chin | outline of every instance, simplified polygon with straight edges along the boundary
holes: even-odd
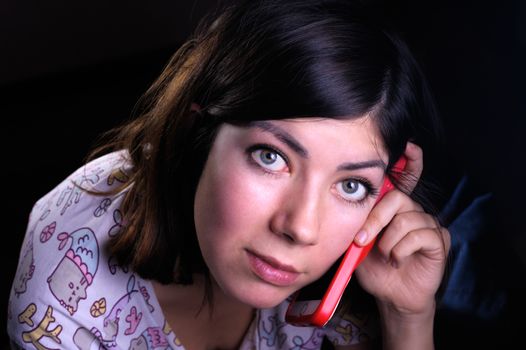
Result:
[[[261,309],[273,308],[277,306],[287,299],[288,296],[284,297],[276,298],[262,297],[259,295],[255,294],[250,296],[238,298],[238,300],[242,302],[247,305],[251,306],[252,308]]]
[[[261,283],[252,283],[244,288],[223,288],[223,291],[240,302],[254,308],[261,309],[272,308],[277,306],[287,299],[295,291],[293,290],[285,289],[272,285]]]

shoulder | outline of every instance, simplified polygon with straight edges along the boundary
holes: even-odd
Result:
[[[71,186],[76,185],[79,190],[82,189],[92,191],[107,191],[112,189],[119,183],[125,182],[128,178],[128,175],[132,169],[131,162],[127,151],[122,150],[106,154],[98,158],[92,160],[82,166],[72,173],[65,179],[53,190],[37,202],[37,204],[47,198],[58,189]]]
[[[146,326],[151,330],[163,327],[162,316],[155,316],[156,305],[150,285],[125,267],[118,266],[112,256],[107,253],[106,245],[111,237],[117,233],[123,224],[120,205],[126,190],[110,195],[96,195],[91,192],[107,192],[120,182],[125,181],[129,165],[124,152],[115,152],[94,160],[76,171],[36,203],[31,213],[9,301],[9,335],[18,344],[38,342],[35,347],[45,344],[60,344],[67,348],[99,342],[111,347],[121,337],[134,335]],[[35,340],[32,332],[39,329],[42,340]],[[147,316],[146,320],[138,328],[138,318]]]
[[[111,208],[118,209],[126,190],[116,194],[104,195],[108,193],[120,183],[126,182],[130,168],[126,152],[122,151],[108,154],[94,160],[84,165],[71,174],[58,185],[35,203],[30,215],[26,237],[37,231],[42,235],[41,240],[46,241],[51,237],[52,231],[60,230],[72,232],[83,227],[89,226],[97,229],[105,223],[104,216]],[[51,225],[48,229],[40,230],[45,222]]]

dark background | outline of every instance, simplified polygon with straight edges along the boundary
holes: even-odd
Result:
[[[4,265],[1,278],[0,308],[6,311],[10,284],[13,278],[28,215],[34,202],[81,165],[96,136],[128,118],[137,100],[160,72],[170,56],[191,32],[206,10],[216,6],[216,0],[160,1],[110,1],[72,2],[60,0],[30,1],[5,0],[0,3],[0,114],[2,123],[4,216]],[[394,1],[385,1],[385,12],[405,36],[428,76],[446,127],[447,143],[443,151],[447,162],[436,171],[446,197],[462,174],[470,174],[477,191],[495,193],[495,235],[480,257],[482,263],[493,267],[486,276],[492,279],[496,273],[510,296],[507,307],[498,319],[486,322],[444,313],[437,316],[438,348],[453,349],[461,342],[488,348],[492,345],[514,344],[526,330],[525,321],[515,317],[524,317],[526,236],[522,220],[524,213],[526,143],[524,70],[526,39],[526,4],[519,0],[485,3],[474,1]],[[5,317],[1,317],[0,345],[6,347]]]

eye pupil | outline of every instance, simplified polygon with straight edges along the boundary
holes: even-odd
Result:
[[[357,182],[352,180],[351,180],[344,182],[343,190],[347,193],[354,193],[358,190],[359,186]]]
[[[270,164],[274,163],[277,159],[277,155],[275,152],[267,151],[262,151],[260,154],[260,158],[262,162],[266,164]]]
[[[256,163],[252,165],[254,165],[265,170],[266,173],[284,173],[288,171],[287,161],[285,157],[279,151],[274,149],[270,146],[262,145],[256,145],[250,149],[251,162]]]

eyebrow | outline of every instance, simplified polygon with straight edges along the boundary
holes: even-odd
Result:
[[[304,158],[308,158],[309,154],[306,148],[295,138],[287,132],[278,126],[268,121],[253,121],[249,123],[249,127],[255,127],[270,133],[286,144],[297,153]],[[340,171],[345,170],[350,171],[367,168],[372,168],[377,167],[383,170],[386,170],[386,164],[382,160],[379,159],[375,160],[371,160],[359,162],[350,162],[339,165],[336,170]]]
[[[345,163],[337,167],[338,170],[346,170],[350,171],[355,170],[367,168],[372,168],[376,167],[380,168],[385,171],[386,167],[385,163],[381,160],[368,160],[370,161],[357,162],[353,162]]]
[[[274,124],[270,122],[266,121],[253,121],[249,123],[249,127],[255,127],[260,129],[273,135],[278,139],[287,145],[302,157],[304,158],[308,158],[309,154],[305,147],[301,145],[301,143],[286,131]]]

